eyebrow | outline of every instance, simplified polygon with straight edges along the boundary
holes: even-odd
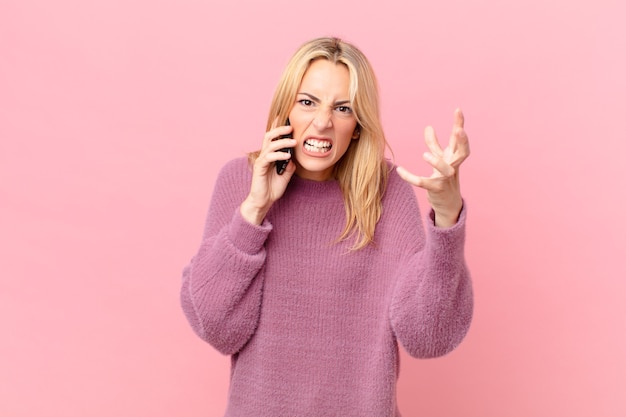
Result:
[[[313,95],[305,92],[299,92],[298,95],[304,95],[308,97],[313,101],[318,102],[320,102],[320,99]],[[337,106],[339,105],[350,104],[350,100],[340,100],[333,103]]]

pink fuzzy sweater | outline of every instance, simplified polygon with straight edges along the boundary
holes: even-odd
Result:
[[[352,241],[334,243],[346,223],[342,196],[337,181],[317,182],[293,177],[283,197],[274,204],[262,225],[256,226],[246,222],[240,215],[239,206],[249,192],[251,175],[246,159],[240,158],[227,163],[218,176],[199,250],[183,272],[181,299],[183,310],[194,331],[221,352],[232,356],[231,379],[226,417],[274,417],[311,416],[398,417],[396,386],[399,369],[398,343],[413,357],[428,358],[447,354],[459,344],[469,328],[473,305],[471,281],[463,258],[465,209],[456,225],[447,229],[435,228],[431,212],[424,232],[413,189],[392,170],[383,202],[383,212],[375,233],[375,244],[355,252],[349,252]]]

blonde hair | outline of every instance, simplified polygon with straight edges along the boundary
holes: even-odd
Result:
[[[377,82],[371,65],[362,52],[353,45],[333,37],[326,37],[312,40],[302,45],[291,58],[277,86],[270,108],[267,125],[267,130],[271,129],[275,120],[286,120],[295,102],[298,90],[305,73],[314,60],[325,59],[337,64],[341,63],[347,67],[350,77],[349,93],[351,106],[355,115],[360,134],[358,140],[352,140],[346,152],[334,168],[333,173],[339,184],[343,194],[346,218],[346,226],[337,241],[345,240],[356,233],[356,241],[351,250],[361,249],[374,241],[375,228],[382,212],[382,199],[386,186],[389,168],[384,155],[387,144],[380,120]],[[249,159],[254,162],[259,151],[249,154]]]

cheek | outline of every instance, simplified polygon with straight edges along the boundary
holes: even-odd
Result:
[[[354,134],[354,131],[356,127],[356,123],[346,123],[339,126],[338,125],[337,134],[338,138],[341,138],[341,140],[350,143]]]
[[[289,115],[289,119],[290,123],[293,128],[293,134],[296,139],[300,137],[305,131],[310,123],[304,115],[292,111]]]

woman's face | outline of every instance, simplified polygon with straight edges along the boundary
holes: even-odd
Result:
[[[289,115],[290,122],[293,127],[293,137],[298,141],[295,149],[296,175],[302,178],[323,181],[331,178],[334,166],[346,152],[351,141],[359,136],[355,131],[357,123],[350,104],[349,95],[349,72],[346,66],[342,64],[335,64],[325,59],[318,59],[309,66],[302,80],[294,106]]]

